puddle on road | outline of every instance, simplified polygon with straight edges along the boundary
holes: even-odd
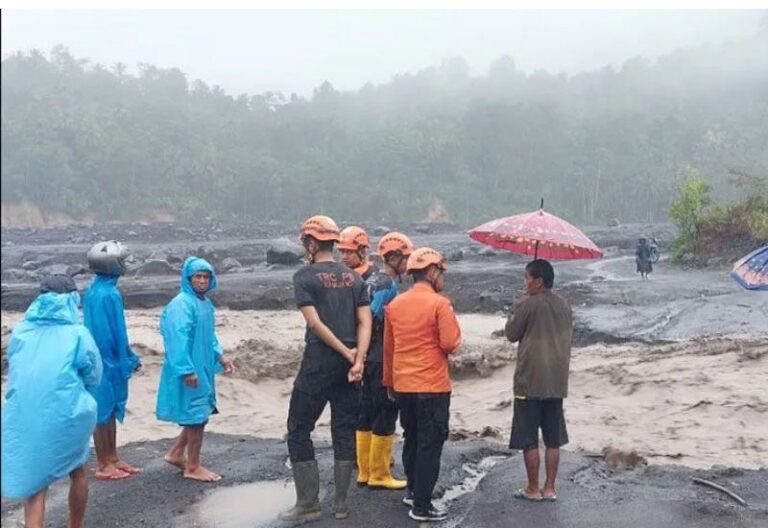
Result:
[[[274,526],[278,524],[277,517],[279,513],[293,506],[295,502],[295,492],[292,480],[259,481],[258,482],[222,488],[210,493],[201,501],[193,506],[189,512],[176,520],[176,527],[193,528],[256,528]],[[461,469],[468,475],[462,482],[446,490],[442,497],[434,501],[442,507],[466,494],[473,492],[491,468],[509,457],[503,456],[489,456],[476,463],[465,463]],[[324,494],[321,488],[320,501]]]
[[[440,499],[436,500],[441,506],[445,506],[449,502],[457,499],[462,496],[475,490],[480,482],[492,468],[498,463],[509,457],[500,455],[498,456],[491,456],[483,458],[478,464],[466,463],[462,465],[462,470],[469,475],[460,483],[446,490]]]
[[[295,504],[295,494],[293,482],[289,480],[276,480],[274,481],[264,481],[223,488],[211,493],[193,507],[190,512],[177,522],[177,526],[201,528],[255,528],[274,525],[280,512],[290,508]]]
[[[468,475],[463,481],[458,484],[453,486],[445,491],[441,498],[433,501],[438,507],[450,510],[448,506],[449,503],[456,500],[462,496],[475,491],[480,482],[495,465],[509,458],[508,456],[497,455],[483,458],[478,464],[466,463],[462,465],[462,470]],[[448,528],[459,525],[464,518],[458,517],[452,517],[449,512],[449,519],[440,525],[443,527]],[[425,526],[430,523],[420,523],[420,526]]]

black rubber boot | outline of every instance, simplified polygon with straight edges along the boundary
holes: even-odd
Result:
[[[335,493],[334,504],[334,515],[336,519],[346,519],[349,515],[349,511],[346,503],[348,492],[352,477],[353,472],[355,465],[355,461],[342,461],[336,460],[334,467]]]
[[[295,506],[289,510],[279,514],[279,520],[296,525],[315,520],[320,519],[322,515],[322,511],[319,502],[319,473],[317,461],[313,460],[311,461],[294,463],[292,467],[297,498]]]

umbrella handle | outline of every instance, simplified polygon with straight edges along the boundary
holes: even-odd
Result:
[[[543,209],[544,203],[544,199],[542,196],[540,203],[540,209]]]

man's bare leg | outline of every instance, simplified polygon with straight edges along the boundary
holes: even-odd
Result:
[[[541,498],[541,492],[539,489],[539,477],[540,459],[538,446],[537,448],[530,449],[524,452],[524,459],[528,482],[527,486],[523,491],[525,495],[531,498]]]
[[[187,447],[188,440],[187,439],[187,428],[183,427],[181,432],[170,449],[168,453],[164,456],[164,460],[169,463],[182,469],[186,469],[186,464],[187,460],[185,455],[185,451]]]
[[[197,426],[185,426],[187,437],[187,460],[185,469],[183,474],[184,478],[188,478],[205,482],[214,482],[220,480],[221,476],[203,467],[200,462],[200,452],[202,447],[204,430],[204,424]]]
[[[117,468],[132,475],[140,473],[141,469],[131,465],[125,462],[121,461],[117,453],[116,436],[116,418],[114,415],[109,422],[110,444],[110,460],[114,465]]]
[[[547,448],[545,450],[545,463],[546,479],[544,487],[542,490],[542,494],[544,498],[556,498],[555,482],[558,470],[559,462],[559,448]]]
[[[24,511],[25,515],[25,528],[43,528],[44,522],[45,504],[47,491],[47,487],[25,501]]]
[[[130,474],[118,468],[112,458],[111,435],[111,431],[110,424],[114,424],[114,416],[110,421],[104,424],[97,424],[93,436],[98,467],[95,476],[98,480],[118,480],[126,478],[130,476]]]
[[[82,528],[85,515],[88,496],[88,485],[86,467],[82,466],[71,472],[70,477],[71,480],[69,494],[69,521],[68,528]]]

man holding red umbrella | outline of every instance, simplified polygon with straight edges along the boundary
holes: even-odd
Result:
[[[572,311],[566,300],[551,291],[554,284],[554,271],[548,260],[536,259],[526,265],[525,272],[525,296],[517,301],[514,313],[507,322],[505,330],[507,338],[512,342],[519,342],[514,380],[514,405],[510,448],[523,450],[528,481],[527,486],[516,491],[514,497],[522,499],[536,501],[553,501],[557,499],[555,483],[559,462],[559,447],[569,442],[563,412],[563,399],[567,396],[569,368],[573,327]],[[545,448],[546,481],[543,488],[539,489],[539,429],[541,429]]]
[[[555,481],[559,462],[559,447],[567,443],[568,439],[562,406],[567,393],[573,322],[572,311],[566,300],[553,293],[554,271],[547,259],[567,260],[601,258],[603,253],[582,231],[563,219],[544,211],[543,197],[539,210],[492,220],[477,227],[469,232],[470,238],[492,247],[535,257],[525,268],[525,296],[517,300],[515,309],[506,326],[506,335],[511,342],[519,342],[514,380],[514,410],[510,448],[523,450],[528,480],[527,486],[514,492],[517,498],[535,501],[556,501]],[[541,429],[545,447],[546,480],[543,488],[539,490],[539,429]]]

